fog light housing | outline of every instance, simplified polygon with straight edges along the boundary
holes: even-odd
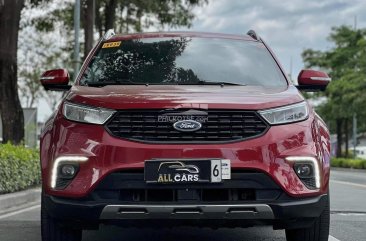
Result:
[[[61,163],[58,167],[56,181],[55,186],[54,188],[59,190],[67,187],[75,177],[77,174],[79,170],[79,164],[75,162],[76,163]]]
[[[60,156],[54,160],[54,164],[53,165],[50,185],[52,189],[54,189],[58,190],[66,188],[77,174],[79,170],[79,165],[80,163],[88,161],[88,157],[80,156]]]
[[[61,166],[61,176],[64,178],[73,178],[75,175],[77,171],[77,167],[74,165],[70,164],[66,164]]]
[[[286,157],[286,160],[293,163],[293,167],[294,171],[304,185],[309,189],[320,189],[321,186],[321,182],[320,169],[318,161],[315,157],[303,156],[289,156],[291,157]]]

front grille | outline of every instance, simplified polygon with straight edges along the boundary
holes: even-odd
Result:
[[[175,129],[173,125],[176,121],[173,119],[163,122],[157,120],[163,115],[176,115],[187,119],[194,118],[194,110],[124,110],[120,110],[106,123],[106,128],[112,135],[116,137],[135,141],[161,143],[193,143],[232,142],[257,137],[265,133],[269,127],[263,119],[254,111],[232,110],[213,110],[197,111],[197,121],[202,124],[201,129],[193,132],[182,132]],[[207,115],[202,116],[202,112]]]
[[[117,199],[124,202],[148,202],[152,203],[157,202],[182,202],[196,201],[200,202],[239,201],[244,201],[255,200],[255,191],[252,189],[226,188],[227,189],[207,189],[185,188],[179,189],[129,189],[121,190]],[[96,192],[100,198],[108,199],[111,195],[112,191],[103,193],[103,192]]]

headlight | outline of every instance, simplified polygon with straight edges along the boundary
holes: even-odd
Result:
[[[308,118],[309,110],[308,112],[308,107],[306,102],[302,102],[296,104],[277,108],[269,109],[270,110],[259,111],[260,114],[265,120],[271,124],[282,124],[295,122],[304,120]]]
[[[104,124],[115,112],[116,111],[102,108],[96,108],[85,106],[78,105],[70,103],[65,102],[63,108],[63,114],[65,118],[70,120],[87,123],[98,124]]]

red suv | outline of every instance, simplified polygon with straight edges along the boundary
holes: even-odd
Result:
[[[247,227],[255,225],[272,225],[274,229],[286,229],[287,241],[327,241],[329,232],[329,167],[330,153],[329,132],[323,121],[314,111],[299,91],[324,90],[330,79],[326,73],[304,69],[299,75],[297,86],[293,86],[267,44],[252,31],[245,35],[236,35],[184,32],[176,32],[117,35],[109,30],[87,57],[74,84],[70,87],[68,71],[61,69],[46,71],[40,79],[45,89],[66,91],[62,102],[46,123],[41,138],[41,158],[43,185],[42,204],[42,240],[81,241],[82,229],[97,229],[101,223],[125,226],[176,226],[181,225],[217,227]]]

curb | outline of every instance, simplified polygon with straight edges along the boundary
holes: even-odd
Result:
[[[338,171],[353,172],[365,173],[366,171],[366,169],[361,169],[349,168],[335,167],[331,167],[331,170]]]
[[[33,204],[37,202],[40,203],[41,197],[41,189],[42,188],[38,187],[36,188],[28,189],[26,190],[13,193],[5,194],[0,195],[0,214],[2,214],[15,210],[20,206],[23,206],[29,204]]]

